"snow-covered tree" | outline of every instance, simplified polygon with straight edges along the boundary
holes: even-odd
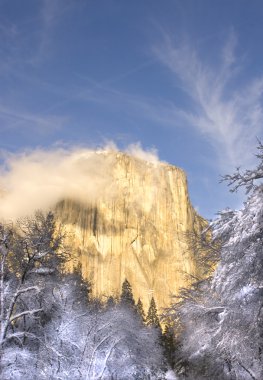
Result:
[[[240,171],[240,168],[237,168],[237,171],[233,174],[228,174],[222,177],[221,182],[226,181],[229,187],[231,192],[235,192],[241,187],[245,187],[247,195],[252,189],[257,189],[259,184],[263,177],[263,144],[259,139],[257,148],[258,152],[256,156],[259,162],[255,169],[248,169],[244,171]]]
[[[23,380],[25,379],[30,380],[34,380],[38,379],[36,355],[33,351],[28,348],[24,347],[19,347],[16,345],[11,345],[4,350],[2,350],[1,365],[1,370],[0,375],[1,380]]]
[[[105,320],[110,321],[111,326],[107,328],[108,332],[108,336],[105,347],[100,353],[98,351],[98,358],[102,354],[101,358],[105,366],[104,374],[105,380],[110,378],[117,379],[136,379],[140,380],[149,379],[161,379],[165,377],[162,370],[163,356],[163,352],[159,340],[159,336],[157,332],[144,326],[133,310],[120,305],[104,315]]]
[[[27,218],[14,225],[0,225],[0,282],[1,346],[0,379],[7,380],[26,379],[30,380],[105,379],[162,379],[165,373],[160,369],[163,361],[163,353],[157,333],[143,325],[136,311],[131,288],[127,280],[124,285],[120,304],[114,301],[104,305],[98,300],[90,299],[90,284],[82,278],[79,269],[67,274],[63,272],[63,265],[68,256],[63,249],[63,235],[56,224],[52,214],[37,213],[34,218]]]
[[[20,220],[14,225],[1,223],[0,228],[0,359],[5,353],[5,363],[7,358],[4,350],[14,343],[21,347],[25,345],[25,342],[37,338],[33,331],[35,324],[43,310],[39,303],[39,298],[41,294],[42,290],[45,286],[46,278],[55,274],[59,267],[63,264],[67,257],[67,253],[63,248],[63,234],[59,227],[55,227],[55,221],[52,213],[44,214],[38,211],[33,218],[27,218]],[[1,361],[0,367],[3,371],[3,364]]]
[[[263,378],[263,219],[263,185],[260,181],[263,177],[263,147],[260,142],[258,157],[261,163],[254,169],[248,170],[243,173],[239,169],[235,174],[224,176],[234,191],[244,185],[249,196],[243,206],[239,211],[225,210],[219,213],[219,217],[211,225],[214,240],[221,243],[221,256],[220,261],[211,279],[196,282],[191,288],[182,290],[180,301],[173,307],[174,315],[179,316],[182,325],[180,361],[183,365],[185,372],[185,378],[194,379],[259,380]]]
[[[78,291],[79,284],[73,282],[66,276],[62,283],[58,284],[52,295],[54,298],[53,303],[56,307],[49,322],[45,324],[41,333],[46,338],[41,340],[38,356],[38,379],[42,380],[50,377],[54,379],[87,379],[91,380],[104,379],[162,379],[163,374],[160,369],[163,358],[162,348],[159,344],[158,337],[155,331],[151,331],[142,325],[139,319],[131,308],[121,305],[104,306],[98,302],[90,301],[88,305],[81,302],[75,303],[75,295]]]

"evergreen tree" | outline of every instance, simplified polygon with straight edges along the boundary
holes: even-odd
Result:
[[[109,296],[106,303],[106,306],[108,309],[113,308],[115,307],[117,302],[116,303],[116,298],[112,297],[114,296]]]
[[[162,341],[164,350],[164,354],[168,362],[172,368],[174,368],[175,362],[175,352],[176,348],[175,339],[174,333],[172,327],[167,324],[166,323],[162,337]]]
[[[137,312],[139,316],[143,323],[147,322],[146,321],[145,315],[142,302],[140,298],[139,297],[138,302],[136,306]]]
[[[88,305],[90,301],[91,289],[91,284],[88,280],[83,278],[82,273],[82,269],[81,264],[79,264],[74,268],[72,273],[68,273],[67,275],[63,277],[63,281],[69,282],[71,287],[72,286],[75,290],[74,301],[74,305],[83,304]]]
[[[154,298],[152,297],[146,320],[146,324],[149,326],[161,329],[158,315],[157,310],[156,304]]]
[[[127,279],[125,279],[122,285],[122,291],[120,299],[121,303],[122,304],[128,306],[133,307],[135,306],[135,302],[133,297],[132,288],[130,284]]]

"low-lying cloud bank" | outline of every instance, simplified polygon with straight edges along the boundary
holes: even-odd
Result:
[[[113,144],[109,144],[98,150],[86,148],[74,147],[67,149],[60,148],[48,149],[37,149],[20,153],[5,153],[4,157],[4,161],[0,169],[0,219],[9,220],[13,220],[33,213],[38,209],[47,210],[55,206],[56,203],[62,199],[69,198],[80,201],[91,202],[95,202],[99,197],[107,195],[109,197],[113,196],[116,192],[115,184],[112,179],[112,165],[114,160],[113,155],[102,154],[108,152],[117,152],[118,148]],[[134,144],[127,147],[125,151],[132,156],[157,164],[159,160],[155,150],[146,151],[141,148],[140,144]]]

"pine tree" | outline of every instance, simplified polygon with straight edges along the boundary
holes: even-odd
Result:
[[[145,315],[142,302],[140,298],[139,297],[138,302],[136,306],[137,312],[139,316],[143,323],[147,322],[146,321]]]
[[[158,315],[157,310],[156,304],[154,298],[152,297],[146,320],[146,324],[149,326],[161,329]]]
[[[87,280],[83,278],[82,273],[82,269],[81,264],[78,264],[73,270],[73,272],[66,275],[68,276],[64,277],[68,283],[69,282],[71,281],[75,289],[75,297],[74,295],[75,300],[74,304],[76,305],[82,303],[86,305],[88,304],[90,300],[91,290],[91,283]]]
[[[112,297],[114,296],[109,296],[107,300],[106,305],[108,309],[114,308],[116,305],[116,298]]]
[[[130,284],[127,279],[125,279],[122,285],[122,291],[120,299],[121,303],[122,304],[128,306],[133,307],[135,306],[135,302],[133,297],[132,288]]]
[[[164,353],[167,360],[171,367],[174,368],[175,362],[175,352],[176,348],[175,339],[174,333],[172,327],[171,327],[167,324],[166,323],[162,337],[162,344],[164,348]]]

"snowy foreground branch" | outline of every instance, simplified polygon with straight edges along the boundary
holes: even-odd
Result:
[[[224,177],[232,187],[232,191],[236,191],[240,186],[246,186],[246,191],[250,193],[243,207],[239,211],[228,210],[222,211],[217,219],[211,223],[212,239],[221,242],[220,259],[212,278],[194,283],[190,289],[183,289],[181,296],[171,309],[170,313],[180,330],[179,338],[180,347],[177,351],[177,369],[182,379],[241,380],[263,380],[263,234],[263,186],[262,182],[263,174],[263,145],[259,142],[259,165],[253,170],[248,170],[242,173],[238,170],[234,175],[228,175]]]
[[[63,265],[68,258],[67,251],[63,251],[63,237],[57,227],[51,213],[45,215],[38,213],[35,218],[22,220],[16,225],[0,225],[0,305],[1,319],[0,356],[0,380],[38,380],[55,379],[67,380],[150,379],[165,379],[165,372],[168,366],[164,359],[159,322],[155,322],[156,316],[156,306],[153,299],[148,317],[149,326],[145,325],[142,302],[138,310],[133,299],[131,287],[126,279],[120,301],[114,299],[105,305],[98,300],[89,300],[90,284],[82,278],[80,267],[70,274],[63,273]]]
[[[55,223],[53,215],[49,213],[45,215],[38,211],[34,218],[27,218],[18,221],[16,225],[10,224],[1,224],[0,227],[0,350],[5,349],[7,341],[24,338],[35,337],[30,332],[32,322],[43,310],[40,304],[41,293],[45,287],[45,282],[44,277],[51,275],[58,266],[61,265],[65,257],[61,256],[62,241],[63,237],[59,229],[55,228]]]

